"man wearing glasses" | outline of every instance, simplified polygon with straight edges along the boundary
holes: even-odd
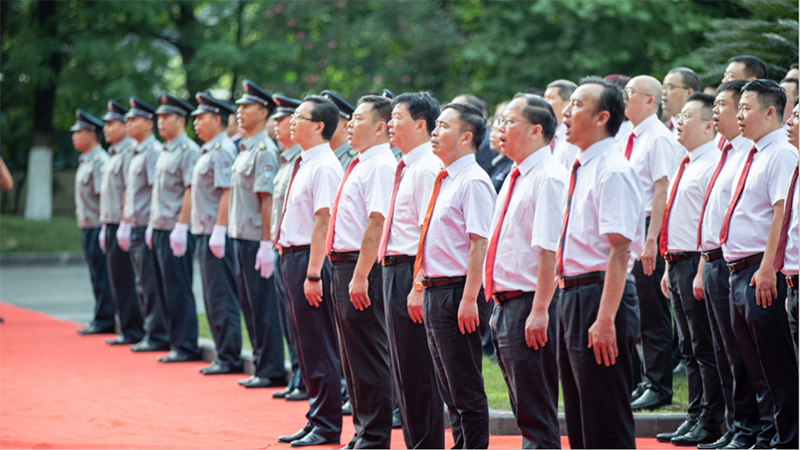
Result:
[[[670,119],[666,127],[672,132],[673,136],[677,139],[676,117],[682,110],[687,101],[687,98],[692,94],[700,91],[699,80],[695,72],[687,68],[681,67],[670,70],[664,79],[662,90],[662,105],[664,110],[670,115]]]

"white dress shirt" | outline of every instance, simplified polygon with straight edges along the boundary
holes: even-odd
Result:
[[[621,124],[617,133],[614,138],[616,144],[622,153],[624,154],[626,147],[630,134],[633,130],[633,126],[630,120],[625,120]],[[571,171],[571,166],[567,169]]]
[[[338,252],[359,251],[370,214],[376,212],[380,214],[385,218],[388,212],[392,193],[394,176],[397,162],[391,150],[389,142],[371,147],[359,155],[359,161],[344,182],[337,211],[332,250]]]
[[[643,188],[645,216],[649,217],[651,213],[654,194],[654,183],[664,177],[670,178],[676,171],[681,160],[685,154],[685,150],[677,143],[671,133],[658,118],[654,113],[633,129],[635,136],[633,147],[630,157],[630,164],[638,175]],[[624,154],[627,144],[626,139],[621,148]]]
[[[667,234],[667,250],[672,253],[681,252],[695,252],[697,244],[697,230],[700,213],[708,184],[719,160],[721,153],[712,140],[688,153],[689,161],[685,168],[679,183],[670,211]],[[668,195],[672,192],[673,186],[677,179],[677,170],[672,179],[668,191]]]
[[[757,151],[754,156],[741,196],[730,220],[727,241],[722,246],[724,257],[729,262],[765,251],[769,229],[774,213],[773,206],[778,202],[785,199],[789,182],[794,168],[798,161],[798,154],[796,148],[789,144],[782,129],[778,129],[766,135],[756,143]],[[733,193],[742,174],[748,149],[731,187]]]
[[[611,247],[607,235],[611,233],[621,235],[631,241],[627,273],[632,270],[634,262],[640,256],[644,243],[645,221],[642,184],[631,166],[617,148],[613,137],[594,143],[577,157],[581,165],[578,170],[562,255],[564,276],[574,276],[597,271],[605,271]],[[562,218],[569,194],[568,183],[563,196]]]
[[[553,148],[552,155],[556,161],[560,163],[569,170],[571,170],[574,161],[580,149],[567,141],[566,135],[567,127],[562,121],[562,124],[557,127],[554,135],[555,143]]]
[[[311,148],[301,154],[302,162],[296,174],[289,193],[284,203],[285,216],[281,226],[278,245],[282,247],[306,245],[311,244],[311,237],[315,220],[315,212],[325,208],[331,208],[343,174],[340,162],[332,152],[328,142]]]
[[[474,152],[457,160],[447,168],[448,175],[442,182],[427,231],[424,244],[422,270],[424,275],[431,278],[442,277],[466,276],[470,243],[469,233],[488,239],[490,235],[491,220],[496,194],[493,186],[486,172],[477,164]]]
[[[800,184],[800,178],[789,188],[794,189],[792,205],[791,216],[785,250],[784,263],[783,267],[781,271],[784,275],[791,276],[798,274],[798,267],[800,255],[799,250],[800,231],[798,223],[798,209],[800,208],[798,200],[800,197],[798,190],[798,184]]]
[[[521,173],[517,178],[498,238],[493,271],[493,291],[498,292],[520,290],[526,292],[536,291],[539,259],[542,250],[556,251],[560,234],[562,217],[561,202],[565,188],[569,182],[569,173],[554,156],[550,154],[549,145],[529,155],[519,166],[515,165]],[[510,177],[507,177],[496,200],[490,236],[494,235],[501,211],[508,195]]]
[[[720,248],[720,241],[719,236],[721,227],[726,211],[731,199],[733,188],[733,179],[740,170],[748,152],[753,144],[750,140],[739,135],[731,141],[732,147],[720,172],[710,194],[702,222],[700,251],[708,251]]]
[[[416,255],[421,231],[421,224],[424,220],[432,190],[438,173],[443,167],[440,159],[433,154],[430,142],[426,142],[412,150],[401,158],[405,164],[395,201],[392,221],[384,225],[390,227],[386,255]]]

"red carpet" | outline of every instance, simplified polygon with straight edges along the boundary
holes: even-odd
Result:
[[[164,365],[156,361],[157,353],[137,354],[124,347],[113,347],[103,343],[109,336],[81,336],[76,333],[77,325],[6,304],[1,304],[0,314],[6,321],[0,325],[0,448],[290,448],[276,442],[279,435],[293,433],[305,424],[306,402],[291,403],[271,398],[272,389],[247,390],[236,383],[243,375],[204,377],[197,371],[205,362]],[[517,448],[522,444],[520,436],[491,436],[491,448]],[[641,448],[676,448],[650,439],[636,439]],[[405,448],[401,430],[394,430],[392,437],[393,448]],[[353,434],[352,421],[346,416],[342,438],[346,442]],[[453,445],[448,431],[446,445]]]

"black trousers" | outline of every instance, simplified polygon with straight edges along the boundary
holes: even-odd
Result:
[[[342,366],[349,392],[354,424],[357,436],[355,448],[390,448],[391,438],[393,402],[392,391],[392,378],[389,360],[388,335],[386,329],[381,265],[374,264],[368,277],[370,306],[363,311],[356,310],[350,299],[349,286],[356,264],[352,262],[331,263],[332,275],[331,293],[336,309],[335,319],[339,334],[339,342]]]
[[[288,385],[288,388],[306,390],[300,371],[295,342],[294,334],[292,330],[294,326],[289,317],[287,292],[282,273],[280,256],[276,250],[275,273],[273,277],[277,296],[278,310],[282,334],[287,346],[292,372]]]
[[[439,392],[448,409],[454,443],[453,448],[487,448],[489,443],[489,425],[488,402],[484,387],[482,372],[482,339],[490,320],[491,305],[486,302],[482,287],[477,298],[479,317],[479,328],[474,333],[462,334],[458,325],[458,311],[464,291],[464,282],[452,285],[425,289],[423,295],[423,311],[430,352],[436,369]]]
[[[143,318],[143,325],[145,333],[144,339],[155,345],[167,344],[169,340],[158,301],[158,292],[159,288],[155,271],[153,252],[146,246],[145,237],[146,227],[132,227],[130,237],[130,247],[128,252],[133,269],[135,286],[139,310]]]
[[[793,288],[789,287],[787,291],[788,313],[788,319],[796,356],[797,358],[798,344],[798,287]]]
[[[169,236],[171,231],[153,230],[152,238],[153,258],[158,289],[157,289],[159,304],[169,337],[169,341],[173,350],[190,355],[200,355],[200,349],[197,344],[198,336],[198,328],[195,299],[192,289],[192,280],[193,276],[192,257],[195,248],[196,240],[194,235],[187,232],[187,246],[186,253],[180,258],[175,257],[170,247]]]
[[[241,308],[253,350],[253,360],[255,367],[255,376],[266,378],[285,378],[286,374],[284,362],[284,350],[278,311],[277,297],[274,281],[274,275],[268,279],[262,278],[259,271],[255,270],[255,261],[259,246],[259,241],[254,241],[235,239],[236,254],[235,279]]]
[[[571,448],[635,448],[633,413],[630,406],[633,372],[631,357],[640,328],[638,302],[634,285],[629,276],[615,319],[616,337],[619,354],[614,365],[606,366],[596,362],[593,348],[588,348],[588,331],[596,319],[604,284],[598,283],[562,290],[558,306],[558,365],[562,388],[568,439]]]
[[[307,391],[309,409],[306,415],[308,422],[305,430],[312,431],[327,439],[337,441],[341,438],[342,421],[341,382],[341,366],[334,313],[335,307],[330,295],[331,273],[330,265],[326,259],[321,271],[323,298],[319,307],[312,307],[306,298],[303,286],[306,278],[310,251],[285,254],[280,260],[283,283],[286,289],[288,311],[291,324],[290,330],[293,335],[302,382]]]
[[[395,265],[382,268],[383,290],[393,378],[403,429],[404,440],[407,448],[444,448],[444,425],[443,402],[438,391],[435,368],[429,351],[427,335],[424,323],[414,323],[409,316],[407,306],[407,298],[413,286],[413,260]]]
[[[215,343],[218,361],[232,368],[241,368],[243,363],[240,356],[242,344],[241,324],[238,299],[236,290],[234,270],[236,249],[234,241],[226,236],[225,253],[223,259],[218,259],[211,251],[209,245],[210,235],[197,235],[197,254],[203,287],[203,297],[206,314],[212,336]]]
[[[106,260],[108,275],[112,297],[118,318],[120,323],[121,333],[124,338],[133,342],[139,342],[144,336],[143,319],[138,305],[132,264],[129,256],[119,247],[116,235],[119,224],[107,224],[105,237],[106,253]]]
[[[558,292],[548,308],[549,322],[547,333],[547,344],[537,350],[527,346],[525,335],[525,323],[531,311],[535,293],[531,292],[520,297],[495,305],[491,320],[491,325],[496,357],[508,387],[510,401],[514,406],[515,419],[523,435],[522,448],[561,448],[560,430],[557,414],[559,392],[558,388],[557,339],[556,333],[558,312],[557,308]]]
[[[766,309],[756,304],[755,286],[749,286],[753,275],[758,269],[760,265],[754,265],[731,275],[731,284],[732,322],[734,334],[751,379],[764,378],[767,391],[759,391],[759,386],[755,386],[758,394],[770,397],[774,406],[774,425],[777,432],[769,445],[774,448],[798,448],[798,368],[794,354],[785,306],[786,296],[786,284],[783,276],[777,276],[778,297]]]
[[[100,228],[92,228],[90,229],[82,229],[81,240],[85,258],[89,269],[90,279],[92,286],[95,299],[95,305],[93,314],[93,318],[89,325],[99,328],[113,328],[115,325],[115,310],[108,275],[106,258],[100,248],[98,239]]]
[[[697,256],[670,264],[668,270],[669,289],[675,321],[678,327],[680,348],[687,367],[687,378],[689,395],[688,416],[699,419],[702,425],[711,430],[719,430],[724,414],[725,406],[713,346],[711,327],[705,301],[699,301],[694,297],[692,284],[697,272],[701,256]]]

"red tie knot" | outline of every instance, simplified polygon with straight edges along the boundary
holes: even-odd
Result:
[[[572,170],[577,170],[581,165],[577,158],[575,160],[572,167],[574,169]]]
[[[447,170],[443,169],[439,171],[439,172],[436,179],[436,182],[440,183],[442,180],[448,176],[448,174]]]

